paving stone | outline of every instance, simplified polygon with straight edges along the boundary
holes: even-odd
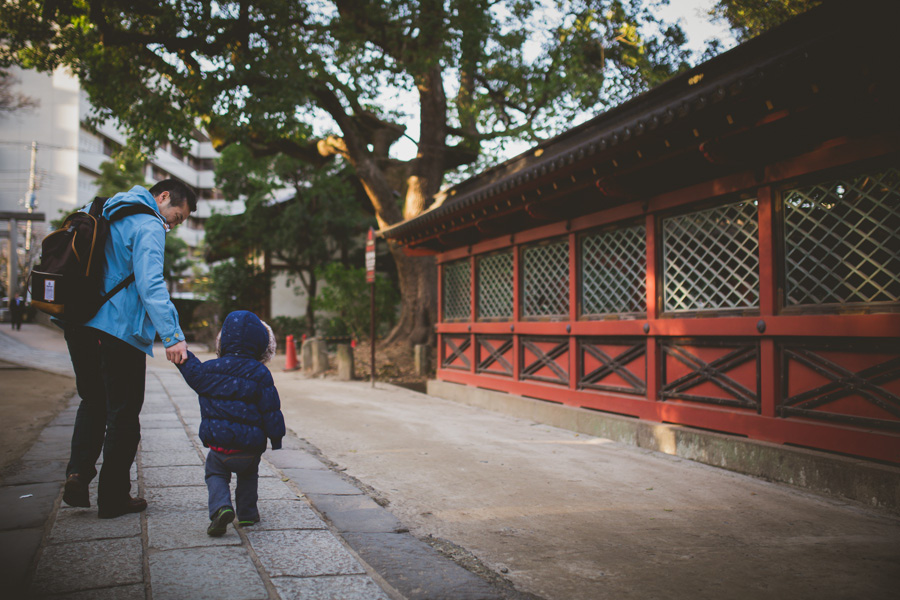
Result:
[[[60,510],[54,523],[48,541],[53,544],[102,539],[135,537],[141,535],[141,523],[139,514],[129,514],[113,519],[98,519],[96,508],[70,508],[66,510]]]
[[[71,427],[74,426],[77,411],[77,407],[80,402],[80,398],[74,397],[71,407],[63,411],[52,421],[52,425],[59,426],[67,426]]]
[[[168,427],[150,429],[142,432],[142,442],[159,442],[163,443],[168,442],[189,441],[188,435],[179,421],[176,426],[169,425]]]
[[[273,477],[281,479],[281,474],[275,471],[270,465],[263,461],[259,464],[259,477]]]
[[[282,472],[292,480],[304,494],[313,494],[358,495],[364,493],[359,489],[346,481],[334,471],[315,469],[301,469],[285,468]]]
[[[32,528],[0,532],[0,579],[4,596],[10,599],[14,598],[25,597],[27,572],[41,543],[44,528]]]
[[[267,600],[268,593],[246,549],[239,547],[218,547],[199,550],[175,550],[156,552],[150,556],[150,575],[154,600]]]
[[[61,485],[65,478],[65,471],[68,460],[43,460],[41,461],[18,461],[3,470],[2,481],[3,485],[19,485],[29,483],[49,483],[56,482]]]
[[[205,509],[208,505],[208,493],[205,484],[198,486],[184,486],[153,488],[147,488],[145,497],[148,503],[148,511],[155,515],[160,514],[164,516],[169,511],[195,511],[199,509]]]
[[[297,494],[284,482],[277,478],[260,478],[258,481],[258,495],[259,499],[293,499],[297,498]],[[234,489],[235,481],[233,477],[232,482],[232,490]]]
[[[294,500],[260,500],[258,504],[261,520],[258,524],[252,526],[252,530],[309,529],[326,529],[327,525],[304,500],[296,499]]]
[[[140,414],[140,421],[142,428],[151,423],[156,423],[165,424],[169,426],[173,426],[181,423],[181,421],[176,413],[170,410],[166,411],[167,412],[148,414]]]
[[[180,438],[170,439],[142,439],[140,447],[142,451],[150,452],[169,451],[190,451],[195,449],[185,433]]]
[[[47,483],[34,483],[12,486],[5,486],[0,489],[0,505],[3,509],[0,513],[0,531],[21,528],[42,527],[51,513],[56,499],[59,495],[62,485],[62,481]]]
[[[68,442],[62,441],[58,441],[55,443],[45,443],[37,442],[22,456],[21,460],[28,461],[41,461],[68,460],[71,447],[71,433],[70,431]]]
[[[58,596],[54,595],[52,600],[145,600],[147,593],[144,584],[135,584],[133,585],[119,586],[71,593]]]
[[[303,578],[285,577],[272,578],[272,582],[282,598],[294,598],[306,600],[332,600],[336,599],[347,600],[389,600],[389,598],[369,576],[352,575],[350,576],[316,577]]]
[[[205,485],[205,470],[203,466],[192,466],[154,467],[145,466],[143,470],[144,484],[147,488],[182,486],[194,486],[202,484]]]
[[[167,512],[162,514],[154,513],[147,515],[149,547],[156,550],[167,550],[183,548],[214,546],[241,545],[242,540],[233,526],[229,526],[227,532],[222,537],[214,537],[207,535],[206,530],[209,524],[208,509],[204,506],[193,511]]]
[[[181,466],[194,465],[202,465],[203,461],[193,447],[189,450],[180,450],[150,451],[142,450],[141,455],[141,463],[143,467]]]
[[[267,573],[272,577],[311,577],[325,575],[338,575],[365,574],[365,569],[334,536],[329,530],[263,531],[255,532],[249,529],[247,535]]]
[[[328,469],[326,465],[311,455],[307,452],[300,450],[283,449],[266,453],[265,457],[271,464],[280,469],[292,468],[305,469]]]
[[[140,538],[119,539],[81,542],[46,546],[37,567],[32,585],[32,593],[40,594],[61,593],[139,583],[143,581],[142,556],[142,547]]]
[[[344,535],[344,538],[363,560],[408,600],[424,600],[436,598],[452,598],[456,600],[479,600],[500,599],[506,596],[474,574],[441,555],[428,545],[408,534],[361,533]]]
[[[402,525],[394,515],[380,506],[367,496],[343,496],[323,494],[307,494],[307,497],[316,509],[326,517],[339,531],[346,532],[393,533],[404,529]]]

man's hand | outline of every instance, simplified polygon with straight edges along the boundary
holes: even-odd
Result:
[[[166,356],[169,361],[176,365],[184,363],[187,359],[187,344],[184,340],[172,346],[166,348]]]

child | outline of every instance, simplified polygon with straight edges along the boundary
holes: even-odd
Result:
[[[275,339],[271,328],[250,311],[234,311],[227,316],[216,342],[216,351],[218,358],[202,363],[190,352],[186,362],[178,366],[187,383],[198,393],[202,419],[199,432],[201,441],[208,449],[205,478],[208,486],[210,524],[207,530],[208,536],[222,536],[235,515],[229,488],[232,472],[237,475],[235,498],[240,526],[249,526],[259,522],[257,483],[261,455],[266,449],[266,440],[270,438],[273,451],[281,448],[285,427],[278,394],[270,371],[263,365],[275,354]]]

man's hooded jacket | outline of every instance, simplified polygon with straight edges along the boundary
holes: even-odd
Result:
[[[204,446],[261,453],[266,450],[266,438],[271,439],[272,449],[280,449],[285,431],[283,416],[280,410],[280,401],[270,370],[261,362],[271,355],[270,341],[275,342],[270,329],[253,313],[246,311],[234,311],[227,316],[218,340],[218,358],[201,363],[189,350],[187,362],[178,366],[188,385],[198,393],[202,419],[199,434]]]

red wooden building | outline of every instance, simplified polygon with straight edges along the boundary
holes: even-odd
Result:
[[[413,253],[436,253],[439,269],[438,379],[563,404],[891,462],[900,464],[900,99],[897,3],[860,3],[852,15],[830,3],[695,68],[638,97],[446,192],[432,210],[383,233]]]

